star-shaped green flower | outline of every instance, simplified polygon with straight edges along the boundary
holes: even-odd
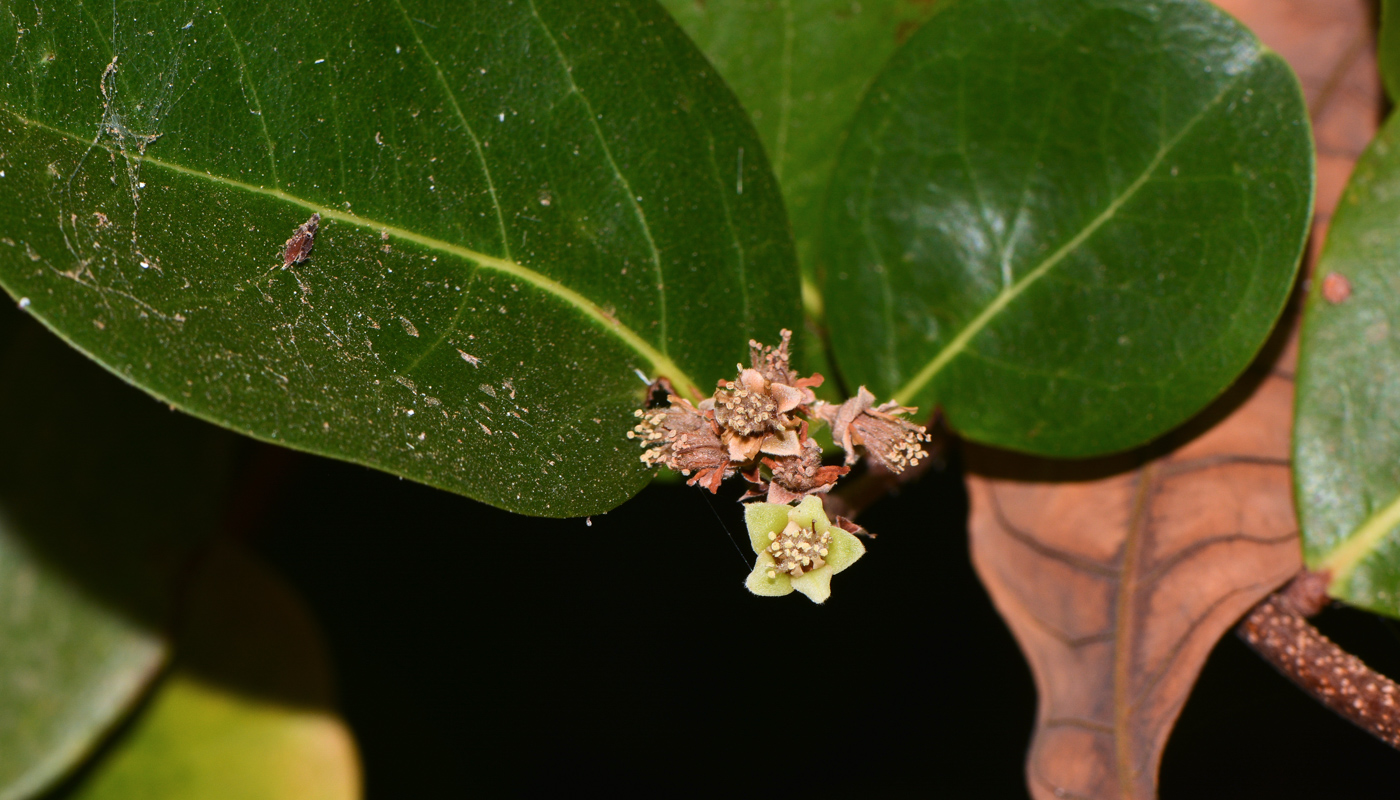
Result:
[[[799,591],[816,603],[823,603],[830,595],[831,576],[847,568],[865,553],[865,547],[855,536],[828,520],[819,497],[809,495],[796,507],[766,503],[752,503],[745,508],[746,522],[752,545],[757,554],[757,561],[746,582],[747,588],[756,595],[779,596]]]

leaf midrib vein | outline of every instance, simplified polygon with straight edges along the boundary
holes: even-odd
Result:
[[[1218,105],[1253,71],[1266,51],[1262,49],[1255,52],[1255,60],[1206,104],[1169,140],[1163,144],[1138,177],[1114,198],[1105,209],[1077,234],[1019,280],[1002,290],[991,302],[915,375],[894,393],[893,399],[905,405],[913,403],[919,393],[950,363],[969,346],[972,339],[992,322],[1012,301],[1076,250],[1104,226],[1149,182],[1168,154]]]
[[[269,197],[319,213],[322,217],[389,234],[432,250],[461,258],[522,280],[574,307],[605,330],[611,333],[651,364],[657,374],[668,376],[681,393],[698,397],[702,396],[693,380],[667,356],[604,310],[599,304],[567,285],[515,262],[485,254],[403,228],[331,207],[325,207],[278,189],[270,189],[172,163],[147,155],[128,153],[127,158],[155,167],[250,193]],[[88,140],[71,132],[26,117],[11,109],[0,106],[0,110],[27,126],[41,129],[85,145],[92,144]],[[104,143],[96,143],[97,147],[112,152],[112,148]]]

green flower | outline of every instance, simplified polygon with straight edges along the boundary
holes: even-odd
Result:
[[[746,506],[745,517],[752,545],[757,555],[757,561],[746,582],[747,588],[756,595],[779,596],[799,590],[815,603],[823,603],[830,595],[831,576],[847,568],[865,553],[865,547],[855,536],[829,521],[819,498],[809,495],[796,507],[765,503],[753,503]]]

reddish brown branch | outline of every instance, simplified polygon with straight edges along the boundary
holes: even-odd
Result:
[[[1339,647],[1306,621],[1305,617],[1315,613],[1325,605],[1326,576],[1304,571],[1286,587],[1258,604],[1240,624],[1236,632],[1257,652],[1283,674],[1327,707],[1393,747],[1400,749],[1400,686]]]

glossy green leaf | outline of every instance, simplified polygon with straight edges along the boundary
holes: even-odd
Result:
[[[953,427],[970,439],[1053,456],[1084,456],[1129,448],[1171,429],[1220,394],[1262,346],[1290,290],[1310,218],[1313,178],[1311,134],[1299,85],[1287,65],[1234,20],[1203,0],[950,0],[911,38],[870,90],[840,158],[827,206],[824,245],[819,252],[833,350],[847,382],[922,408],[942,404]]]
[[[1349,603],[1400,617],[1400,235],[1400,119],[1393,115],[1358,163],[1330,224],[1327,242],[1316,267],[1306,307],[1300,344],[1294,437],[1294,481],[1306,563],[1310,569],[1331,573],[1330,594]]]
[[[131,727],[66,796],[69,800],[353,800],[360,796],[360,770],[354,743],[345,724],[328,707],[332,681],[319,634],[301,602],[263,566],[235,548],[221,547],[198,578],[178,665]]]
[[[0,43],[0,284],[67,340],[142,388],[186,411],[259,438],[387,470],[517,511],[556,516],[602,512],[624,500],[647,481],[635,444],[624,438],[644,389],[636,374],[668,375],[683,392],[729,374],[752,336],[770,341],[801,318],[797,273],[781,199],[751,126],[732,95],[689,42],[652,0],[477,2],[394,0],[305,6],[259,0],[209,8],[171,1],[125,0],[111,14],[73,3],[10,4],[0,11],[21,34]],[[283,244],[316,212],[322,221],[309,259],[284,270]]]
[[[1393,102],[1400,97],[1400,3],[1395,0],[1381,0],[1381,23],[1378,46],[1379,65],[1387,93]]]
[[[176,577],[193,549],[215,527],[231,436],[171,411],[105,373],[7,304],[0,311],[0,477],[0,799],[30,798],[77,765],[140,697],[166,660],[165,624],[169,617]]]

